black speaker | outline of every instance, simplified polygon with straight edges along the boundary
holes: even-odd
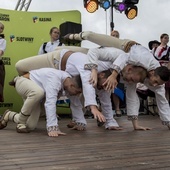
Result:
[[[65,22],[59,25],[61,26],[59,26],[60,32],[60,42],[67,44],[73,44],[80,43],[80,41],[74,40],[67,40],[63,38],[64,36],[70,33],[78,33],[82,32],[82,26],[81,24],[68,21],[66,22]]]

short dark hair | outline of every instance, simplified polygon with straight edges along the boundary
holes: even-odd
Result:
[[[170,80],[170,70],[165,66],[159,66],[161,67],[157,67],[155,70],[155,75],[158,75],[159,76],[161,80],[166,81],[166,82]]]
[[[108,78],[112,73],[110,69],[106,70],[105,70],[100,73],[104,73],[104,78]]]
[[[80,75],[77,75],[72,77],[73,80],[76,84],[77,88],[82,88],[82,83]]]

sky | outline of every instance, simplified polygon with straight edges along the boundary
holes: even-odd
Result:
[[[148,48],[148,42],[152,40],[160,40],[160,34],[165,33],[170,34],[170,13],[169,15],[170,7],[170,0],[139,0],[139,3],[137,4],[138,10],[138,15],[135,19],[131,20],[127,19],[126,15],[117,11],[113,8],[113,13],[114,29],[120,31],[120,39],[129,39],[134,40]],[[111,8],[105,11],[103,8],[99,8],[96,12],[92,13],[88,13],[84,7],[83,0],[32,0],[28,11],[35,12],[61,11],[78,10],[81,12],[82,27],[82,31],[91,31],[104,34],[110,35],[111,27],[110,29],[111,15]],[[0,0],[0,9],[7,9],[14,10],[17,4],[18,0]],[[82,47],[91,48],[98,46],[87,41],[82,42]],[[116,2],[120,2],[122,0],[116,0]]]

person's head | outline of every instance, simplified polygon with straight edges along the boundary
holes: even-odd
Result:
[[[163,33],[160,37],[161,44],[163,45],[167,45],[169,41],[169,35],[165,33]]]
[[[104,89],[103,84],[111,74],[112,74],[110,70],[105,70],[99,73],[98,74],[97,88],[99,90]]]
[[[55,41],[59,39],[60,33],[59,29],[56,27],[52,27],[50,30],[49,35],[50,33],[51,41]]]
[[[136,83],[141,82],[142,84],[147,76],[147,72],[146,69],[143,68],[143,67],[131,65],[132,64],[127,64],[129,65],[126,65],[123,69],[121,73],[122,73],[122,76],[123,80],[129,83]]]
[[[0,32],[1,34],[4,30],[4,25],[1,21],[0,23]]]
[[[156,86],[161,85],[165,83],[170,80],[170,71],[167,67],[163,66],[159,66],[161,67],[157,67],[156,69],[149,72],[149,84],[152,86]]]
[[[82,93],[82,82],[80,76],[81,75],[76,75],[78,76],[75,76],[71,78],[70,77],[66,78],[63,84],[64,84],[64,89],[68,92],[70,96],[74,95],[78,95],[78,94]]]
[[[113,30],[111,33],[111,36],[118,38],[120,37],[120,35],[118,31],[117,30]]]
[[[158,47],[161,43],[159,41],[155,40],[151,41],[148,43],[148,45],[150,50],[151,50],[156,47]]]

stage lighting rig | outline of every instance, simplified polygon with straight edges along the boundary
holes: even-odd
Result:
[[[113,7],[114,8],[121,13],[124,12],[127,18],[132,20],[133,19],[137,16],[138,12],[138,8],[137,8],[136,4],[138,4],[139,0],[122,0],[122,2],[116,2],[116,0],[84,0],[84,6],[89,13],[93,13],[97,10],[99,6],[105,10],[109,9],[111,7],[113,11]]]

